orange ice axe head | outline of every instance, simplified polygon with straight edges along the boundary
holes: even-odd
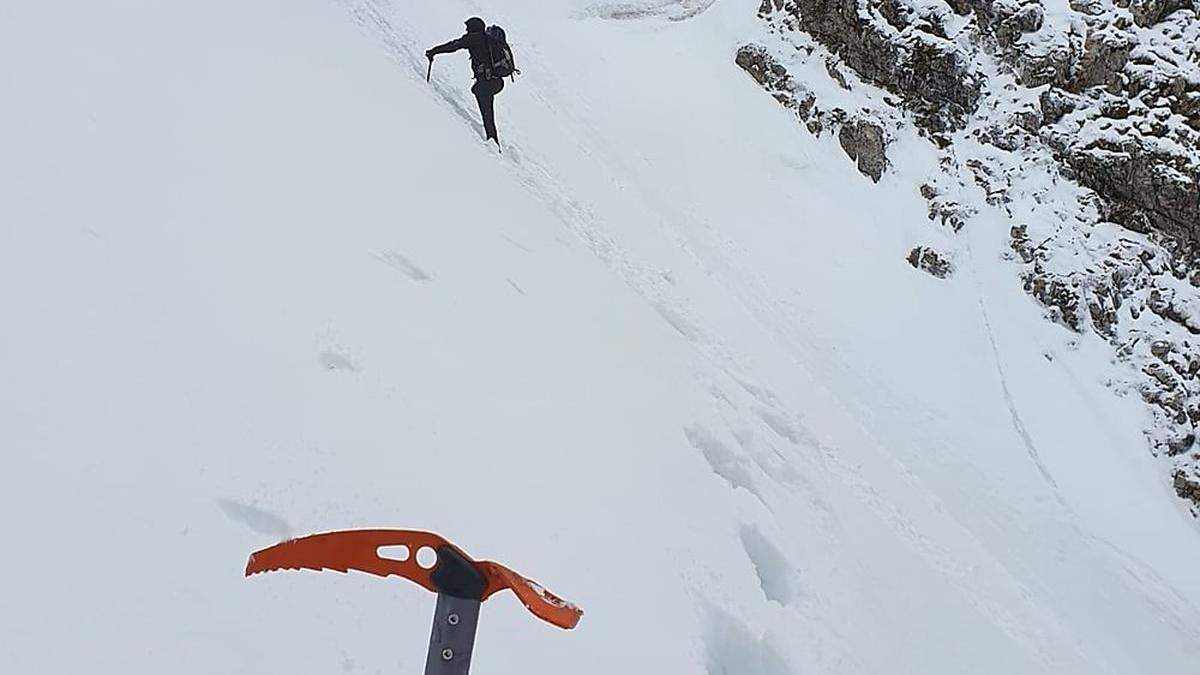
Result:
[[[481,603],[499,591],[511,589],[527,609],[540,619],[564,629],[575,628],[583,614],[582,610],[548,591],[536,583],[498,563],[474,560],[456,546],[437,534],[422,531],[381,529],[329,532],[286,541],[252,554],[246,566],[246,576],[277,570],[298,569],[348,571],[353,570],[385,577],[397,575],[438,594],[438,598],[426,667],[426,675],[464,675],[468,672]],[[419,564],[418,553],[425,549],[433,550],[437,560],[427,567]],[[379,556],[382,547],[403,547],[399,559]]]

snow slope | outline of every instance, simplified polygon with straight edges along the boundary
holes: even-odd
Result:
[[[288,536],[354,526],[416,527],[441,531],[476,556],[504,561],[582,606],[588,614],[569,634],[533,621],[509,594],[485,606],[474,673],[1187,673],[1200,655],[1200,537],[1141,446],[1142,403],[1113,397],[1105,351],[1042,320],[1001,255],[1009,225],[973,228],[961,273],[949,284],[912,271],[902,257],[928,231],[919,169],[932,155],[915,139],[899,139],[902,163],[871,190],[831,139],[815,140],[733,64],[734,49],[759,31],[755,0],[644,2],[317,0],[7,3],[0,11],[0,302],[6,323],[0,348],[0,435],[5,469],[0,662],[8,673],[420,672],[433,598],[408,583],[359,575],[280,574],[241,579],[247,553]],[[480,141],[464,55],[439,58],[426,85],[422,50],[453,36],[472,13],[507,27],[524,75],[497,99],[504,155]]]

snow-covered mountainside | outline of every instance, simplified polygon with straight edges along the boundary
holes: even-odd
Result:
[[[505,562],[583,607],[582,624],[568,633],[531,620],[510,593],[485,603],[473,673],[682,673],[768,675],[815,673],[1190,673],[1200,658],[1200,538],[1187,501],[1193,386],[1188,196],[1194,189],[1195,13],[1176,2],[1126,7],[983,3],[527,0],[211,0],[204,2],[9,2],[0,9],[0,336],[0,440],[5,468],[0,661],[4,673],[414,673],[423,667],[433,598],[410,583],[361,575],[288,573],[242,578],[249,552],[299,534],[360,526],[438,530],[477,556]],[[523,74],[496,99],[503,154],[482,140],[464,54],[439,57],[427,84],[424,49],[458,35],[471,14],[506,27]],[[1165,456],[1145,452],[1147,430]]]
[[[877,182],[888,162],[886,147],[894,135],[918,132],[940,149],[937,168],[897,158],[897,170],[930,175],[920,191],[930,202],[930,219],[957,231],[977,219],[980,211],[999,210],[1011,223],[1011,248],[1021,264],[1024,287],[1065,328],[1107,341],[1127,371],[1112,380],[1115,391],[1140,395],[1154,414],[1146,429],[1152,451],[1169,457],[1174,489],[1200,513],[1200,454],[1195,445],[1200,416],[1200,266],[1195,242],[1200,235],[1200,22],[1190,0],[1083,1],[1003,0],[765,0],[758,11],[774,35],[764,43],[749,43],[739,51],[738,62],[815,132],[833,131],[863,172]],[[953,252],[917,247],[909,255],[914,265],[944,278],[953,270]]]

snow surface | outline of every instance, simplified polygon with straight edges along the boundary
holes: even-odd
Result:
[[[5,453],[0,662],[5,673],[413,673],[423,665],[433,598],[410,583],[361,575],[291,573],[241,578],[248,552],[290,536],[349,527],[412,527],[442,532],[475,556],[502,561],[586,609],[579,629],[565,633],[531,619],[510,593],[489,601],[483,613],[473,673],[788,673],[1189,673],[1200,656],[1200,537],[1144,447],[1145,406],[1104,386],[1116,371],[1104,348],[1044,321],[1003,256],[1010,222],[971,227],[956,278],[943,283],[909,268],[903,255],[931,232],[918,190],[934,154],[913,137],[896,138],[896,165],[876,187],[859,175],[832,138],[815,139],[732,63],[736,47],[761,35],[756,0],[684,2],[289,0],[177,2],[6,2],[0,19],[0,300],[5,322],[0,350],[0,439]],[[480,140],[464,55],[439,57],[428,85],[422,50],[455,35],[473,13],[506,26],[524,74],[497,99],[503,155]]]

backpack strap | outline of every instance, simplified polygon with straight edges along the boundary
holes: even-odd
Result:
[[[495,59],[492,50],[492,39],[486,27],[483,34],[485,44],[488,54],[488,59],[484,69],[484,74],[486,79],[494,79],[492,70],[495,64]]]

